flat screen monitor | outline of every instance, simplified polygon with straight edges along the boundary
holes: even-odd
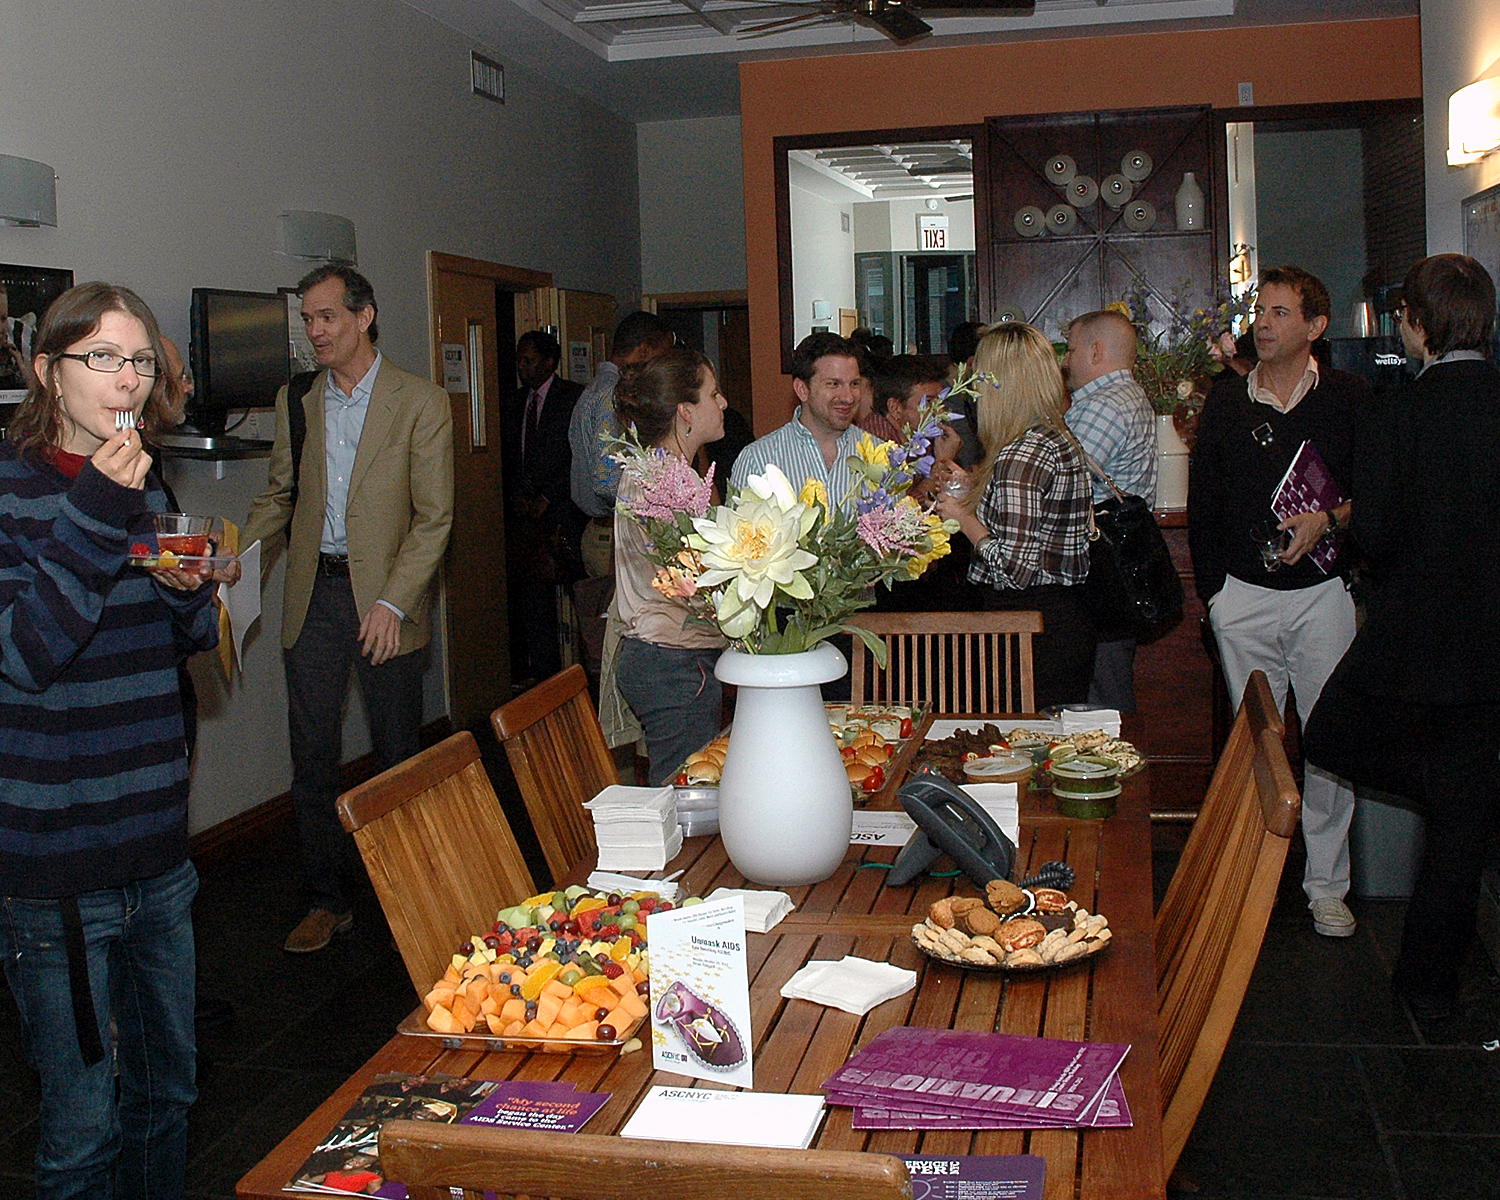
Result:
[[[196,387],[187,410],[189,422],[205,432],[218,433],[225,429],[225,416],[232,411],[273,405],[278,390],[289,379],[288,320],[285,299],[281,294],[197,288],[192,291],[190,357]]]

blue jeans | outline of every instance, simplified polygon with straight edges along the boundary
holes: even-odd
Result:
[[[648,746],[650,786],[657,787],[669,783],[687,756],[707,744],[720,731],[722,718],[722,687],[713,670],[722,651],[718,649],[679,649],[625,637],[621,641],[616,680],[618,689],[641,724]]]
[[[196,1098],[194,1026],[195,967],[191,907],[199,883],[192,863],[187,861],[155,878],[78,896],[95,1015],[106,1054],[92,1066],[84,1065],[74,1018],[60,902],[5,897],[0,939],[6,977],[20,1011],[26,1053],[41,1080],[40,1139],[36,1157],[36,1193],[40,1200],[79,1198],[138,1200],[182,1197],[184,1185],[188,1109]],[[118,1033],[111,1048],[110,1019]]]

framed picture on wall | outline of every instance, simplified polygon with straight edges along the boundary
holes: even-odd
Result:
[[[1462,200],[1465,253],[1480,262],[1500,287],[1500,183]],[[1497,323],[1493,352],[1500,362],[1500,323]]]
[[[25,396],[37,326],[50,304],[73,284],[74,274],[69,270],[0,263],[0,338],[0,403],[19,403]]]

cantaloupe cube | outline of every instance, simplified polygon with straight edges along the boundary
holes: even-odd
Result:
[[[570,1039],[576,1040],[591,1041],[595,1040],[596,1029],[599,1023],[593,1020],[589,1020],[570,1028],[565,1036]]]
[[[549,1027],[556,1021],[563,1002],[557,997],[549,993],[545,993],[537,1000],[537,1018],[545,1025]]]
[[[633,968],[633,979],[635,983],[645,982],[649,977],[648,973],[644,968],[640,967]]]
[[[507,1022],[519,1020],[524,1023],[525,1017],[525,1002],[518,997],[512,997],[503,1004],[500,1010],[500,1014]]]
[[[436,1006],[450,1007],[456,993],[454,988],[439,985],[431,990],[424,998],[424,1002],[430,1011]]]
[[[463,1032],[461,1025],[456,1021],[451,1011],[447,1007],[437,1006],[427,1016],[427,1023],[434,1031],[447,1035],[457,1034]]]
[[[464,990],[465,999],[469,1006],[476,1009],[488,997],[490,989],[490,981],[485,977],[476,977],[470,981]]]
[[[620,996],[635,995],[636,982],[628,972],[616,978],[611,980],[611,986]]]
[[[479,1010],[484,1016],[498,1015],[502,1004],[492,995],[489,995],[481,1002]]]
[[[461,975],[458,967],[451,962],[443,978],[447,982],[451,983],[455,985],[460,981]]]
[[[558,1019],[570,1028],[585,1019],[583,1003],[575,996],[564,1001],[558,1015]]]
[[[506,1037],[514,1037],[520,1034],[524,1028],[525,1024],[524,1020],[517,1020],[508,1021],[501,1034]]]
[[[547,1026],[538,1019],[533,1019],[525,1024],[522,1030],[520,1031],[521,1035],[529,1037],[543,1037],[547,1036]]]
[[[504,1021],[494,1014],[486,1014],[486,1022],[491,1033],[496,1036],[502,1036],[505,1025]]]
[[[469,1006],[461,994],[455,998],[451,1011],[453,1019],[462,1030],[466,1032],[473,1029],[477,1021],[476,1013]]]
[[[647,1011],[646,1005],[642,998],[633,992],[622,997],[619,1006],[634,1017],[644,1017]]]
[[[546,1036],[557,1039],[566,1038],[569,1027],[560,1021],[553,1023]]]
[[[552,979],[542,989],[543,993],[555,996],[562,1001],[569,999],[574,993],[571,985],[563,983],[556,979]]]
[[[630,1015],[623,1007],[617,1006],[609,1012],[605,1018],[598,1023],[611,1025],[616,1031],[617,1035],[623,1035],[625,1029],[634,1023],[635,1018]]]

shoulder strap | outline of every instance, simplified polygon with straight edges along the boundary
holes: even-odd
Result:
[[[1122,501],[1126,498],[1126,494],[1087,452],[1083,450],[1080,443],[1079,448],[1090,472],[1099,478],[1114,494],[1116,498]]]
[[[307,432],[306,412],[303,402],[319,372],[308,371],[296,374],[289,380],[287,392],[287,406],[292,459],[292,479],[290,491],[291,509],[294,513],[299,496],[301,459]]]

